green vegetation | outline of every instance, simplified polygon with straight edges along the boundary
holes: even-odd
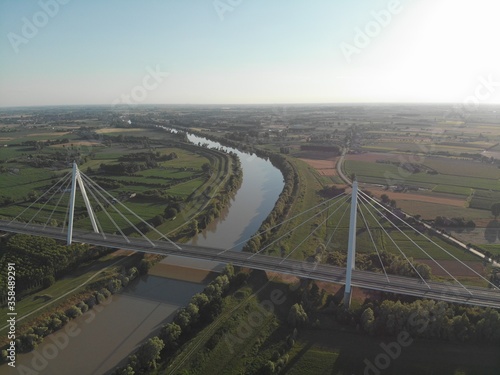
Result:
[[[178,323],[170,323],[162,330],[165,347],[157,368],[145,372],[149,374],[232,374],[236,372],[248,374],[330,374],[363,373],[368,361],[374,363],[377,356],[384,352],[382,344],[398,343],[403,333],[405,346],[401,346],[401,356],[393,359],[386,373],[398,373],[420,374],[438,370],[442,373],[495,374],[500,369],[496,352],[500,343],[500,313],[496,310],[462,306],[426,300],[417,300],[413,302],[401,302],[386,294],[384,302],[354,301],[352,310],[346,310],[340,302],[337,294],[329,294],[313,282],[304,280],[294,285],[288,285],[266,278],[262,272],[253,271],[245,284],[234,284],[223,298],[219,316],[185,340],[180,339],[183,334]],[[482,367],[477,367],[477,358],[481,358]],[[457,363],[457,355],[464,359]]]
[[[33,222],[59,226],[64,226],[69,195],[51,191],[40,199],[43,194],[67,172],[70,161],[77,160],[80,169],[119,201],[124,203],[140,217],[179,240],[194,234],[193,228],[184,226],[191,219],[197,219],[196,231],[201,230],[216,217],[239,186],[241,179],[237,157],[218,151],[182,143],[182,135],[174,135],[155,128],[141,129],[127,128],[120,131],[116,129],[80,126],[72,128],[72,139],[62,138],[46,140],[55,130],[40,128],[40,141],[19,139],[17,143],[8,144],[9,158],[2,161],[0,173],[7,177],[2,178],[0,200],[3,217],[12,218],[22,214],[17,220],[29,220],[34,216]],[[89,229],[91,225],[81,196],[77,194],[75,213],[75,227]],[[94,198],[90,198],[104,232],[112,233],[117,231],[115,224],[110,220]],[[134,231],[133,227],[123,219],[119,213],[109,208],[110,218],[123,228],[124,233],[131,235]],[[147,226],[141,225],[136,217],[130,214],[116,203],[115,207],[132,223],[147,232]],[[52,171],[47,173],[48,166]]]
[[[436,185],[432,190],[433,192],[438,193],[443,193],[457,195],[469,196],[473,191],[473,189],[460,186],[438,185]]]
[[[441,185],[466,188],[500,191],[500,186],[497,179],[478,177],[470,179],[459,179],[456,175],[446,174],[431,174],[422,172],[416,173],[402,173],[399,166],[352,160],[346,160],[345,165],[346,172],[350,174],[355,173],[358,177],[359,182],[373,183],[385,185],[403,184],[432,189],[437,185]]]
[[[235,278],[234,271],[231,265],[228,265],[222,275],[219,276],[206,287],[203,292],[197,294],[192,297],[190,302],[187,306],[176,313],[172,323],[169,323],[162,327],[159,335],[154,337],[147,342],[133,355],[129,359],[128,363],[122,368],[115,371],[116,374],[123,374],[129,368],[136,372],[146,372],[152,369],[156,369],[156,360],[162,358],[162,361],[179,360],[174,354],[176,349],[196,334],[200,328],[208,324],[218,317],[222,310],[223,302],[223,297],[228,290],[232,282],[237,283],[241,281],[241,278]]]
[[[110,273],[105,277],[95,281],[86,287],[84,291],[46,310],[42,315],[31,318],[29,325],[25,325],[18,327],[16,341],[16,348],[19,353],[28,352],[36,348],[43,340],[46,336],[62,328],[71,320],[86,313],[95,306],[101,304],[105,304],[107,299],[113,294],[117,293],[131,281],[139,275],[138,269],[134,266],[127,269],[122,268],[117,272]],[[41,298],[46,300],[53,297],[45,293]],[[1,362],[5,361],[2,350],[2,355]],[[137,262],[140,259],[136,257]]]
[[[16,264],[16,291],[18,298],[33,292],[50,287],[56,280],[75,270],[77,266],[88,261],[100,258],[104,254],[109,253],[108,249],[93,247],[83,244],[73,244],[70,246],[65,246],[60,244],[55,240],[47,238],[17,234],[9,238],[5,245],[2,246],[0,253],[0,266],[6,269],[8,263]],[[7,299],[6,291],[6,274],[3,272],[0,281],[0,289],[5,293],[0,296],[3,305]]]

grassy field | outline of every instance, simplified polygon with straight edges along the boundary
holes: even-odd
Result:
[[[352,173],[356,174],[360,182],[381,184],[386,185],[403,184],[432,189],[437,185],[443,185],[447,186],[500,191],[500,182],[496,179],[489,178],[460,176],[465,178],[459,178],[455,175],[447,174],[442,174],[434,175],[422,172],[411,174],[405,171],[402,172],[398,166],[386,164],[354,160],[345,160],[345,169],[348,174]]]
[[[473,189],[465,187],[460,186],[440,185],[436,185],[432,190],[432,192],[437,193],[442,193],[456,195],[469,196],[473,191]]]
[[[120,256],[107,255],[97,260],[83,265],[71,274],[57,281],[51,286],[39,292],[17,301],[16,308],[19,318],[26,317],[26,319],[18,320],[17,327],[18,334],[24,332],[30,327],[32,322],[49,311],[52,311],[59,306],[65,306],[68,299],[77,294],[87,290],[89,284],[102,280],[119,271],[125,266],[132,261],[132,257],[128,257],[124,255]],[[7,343],[7,336],[2,334],[0,346]],[[5,315],[7,311],[7,307],[1,307],[0,312]]]
[[[36,168],[28,166],[31,157],[43,158],[55,152],[78,152],[81,158],[86,157],[79,165],[81,171],[98,180],[99,184],[110,183],[117,186],[105,189],[119,200],[125,199],[128,207],[145,220],[149,220],[163,213],[167,206],[166,201],[133,197],[131,195],[157,189],[167,196],[179,197],[185,209],[179,217],[185,222],[207,204],[210,198],[206,193],[214,194],[218,186],[230,177],[232,165],[229,157],[217,151],[188,145],[166,146],[162,143],[176,144],[170,133],[146,129],[126,129],[104,128],[97,131],[101,135],[146,137],[154,135],[152,148],[145,148],[139,144],[122,142],[100,143],[96,146],[84,146],[75,133],[54,131],[52,128],[42,127],[36,131],[25,129],[7,135],[15,134],[16,142],[0,149],[4,170],[0,179],[0,196],[11,198],[15,203],[0,207],[0,215],[9,218],[15,217],[31,205],[35,198],[27,198],[30,194],[35,197],[43,194],[70,169],[68,164],[66,168]],[[98,172],[100,164],[118,165],[122,156],[150,152],[162,155],[176,154],[177,158],[159,162],[157,167],[139,171],[131,175],[104,175]],[[61,194],[54,189],[44,197],[49,198],[55,193],[50,202],[35,203],[22,214],[21,220],[27,221],[36,214],[35,222],[61,225],[65,220],[68,204],[68,194],[63,194],[57,206],[55,206]],[[75,226],[87,229],[91,228],[82,197],[77,193],[75,212],[76,217]],[[36,150],[25,145],[26,141],[68,138],[71,134],[70,143],[52,145]],[[97,215],[105,231],[116,232],[116,228],[104,212],[98,212]],[[164,224],[162,229],[170,231],[183,224],[178,219]],[[210,164],[214,172],[209,175],[202,171],[203,164]],[[123,221],[114,210],[109,209],[110,216],[117,221]],[[125,215],[137,226],[138,220],[130,214]],[[90,199],[95,209],[99,206],[89,192]],[[125,228],[130,227],[129,223],[124,223]],[[27,148],[32,156],[27,157]],[[103,198],[98,199],[105,205]]]
[[[276,314],[268,314],[261,320],[256,328],[249,326],[249,330],[240,344],[226,340],[229,334],[237,338],[241,323],[248,322],[252,317],[251,313],[257,311],[260,301],[269,300],[272,293],[282,292],[284,296],[288,289],[288,285],[277,282],[269,281],[262,272],[254,272],[246,285],[233,292],[233,294],[224,300],[224,306],[223,311],[215,321],[206,327],[180,349],[169,364],[159,369],[157,374],[163,374],[166,369],[168,373],[177,374],[188,373],[194,375],[244,373],[252,368],[256,372],[278,348],[280,344],[272,342],[290,330],[281,326]],[[290,308],[291,302],[284,299],[283,303],[275,306],[275,312],[284,313]],[[258,351],[260,356],[255,357]]]
[[[278,291],[287,292],[288,286],[253,274],[246,284],[225,298],[223,311],[215,321],[206,327],[177,351],[170,362],[164,364],[151,374],[172,374],[211,375],[243,373],[248,374],[264,374],[263,367],[271,359],[275,364],[281,353],[286,352],[288,359],[280,371],[275,373],[302,375],[333,374],[331,375],[363,374],[366,366],[365,360],[374,363],[379,353],[384,353],[381,344],[387,344],[395,340],[390,337],[372,337],[349,328],[341,328],[326,315],[321,315],[321,329],[298,328],[298,335],[293,346],[288,351],[284,350],[284,343],[293,330],[285,321],[290,306],[296,301],[288,292],[282,304],[274,306],[274,313],[267,315],[266,319],[252,320],[252,317],[260,316],[259,301],[269,300],[271,293]],[[496,354],[499,347],[488,345],[455,343],[409,338],[410,345],[402,348],[400,355],[390,361],[383,374],[489,375],[497,374],[500,369],[500,359]]]
[[[367,366],[365,360],[374,363],[377,356],[384,352],[380,345],[392,342],[390,338],[375,338],[353,333],[335,331],[330,333],[313,330],[308,330],[301,333],[298,341],[290,353],[290,360],[283,373],[295,375],[318,374],[343,375],[348,374],[363,374]],[[488,346],[427,341],[423,340],[412,340],[412,345],[402,348],[401,355],[390,362],[388,368],[383,370],[383,374],[395,374],[420,375],[424,374],[455,375],[495,375],[500,371],[500,360],[496,354],[497,348]],[[367,373],[373,373],[372,369]]]
[[[293,251],[297,245],[302,244],[290,257],[300,259],[304,259],[311,255],[313,255],[317,246],[325,240],[325,226],[318,227],[323,219],[317,218],[306,221],[325,206],[293,219],[282,226],[276,236],[277,238],[291,231],[280,243],[270,249],[272,254],[280,254],[280,247],[287,248],[289,252]],[[325,181],[324,176],[320,176],[316,171],[304,162],[294,158],[289,159],[298,173],[300,180],[300,186],[298,196],[292,206],[288,217],[290,218],[315,206],[324,200],[318,193],[325,185]],[[313,232],[317,227],[318,230],[304,242],[302,241]],[[305,222],[306,223],[297,228],[296,227]]]

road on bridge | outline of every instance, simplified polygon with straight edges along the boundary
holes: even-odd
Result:
[[[229,251],[193,245],[182,244],[180,250],[170,243],[163,241],[155,241],[149,242],[142,238],[131,237],[127,239],[117,235],[101,234],[90,232],[75,231],[73,235],[73,241],[108,247],[165,255],[172,255],[219,262],[261,270],[277,272],[294,276],[328,282],[344,284],[346,269],[329,265],[280,258],[258,254],[252,254],[236,251]],[[352,276],[352,285],[367,289],[458,303],[497,308],[500,306],[500,290],[475,287],[464,288],[458,284],[429,281],[424,282],[419,279],[389,275],[388,280],[384,274],[355,270]],[[66,233],[55,227],[45,227],[41,225],[10,222],[0,219],[0,230],[17,233],[29,234],[62,240],[66,240]]]

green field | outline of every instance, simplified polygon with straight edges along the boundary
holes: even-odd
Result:
[[[200,331],[178,350],[171,354],[172,358],[151,374],[189,374],[193,375],[246,374],[267,374],[264,369],[268,362],[282,363],[278,374],[313,375],[323,374],[340,375],[363,374],[368,362],[374,363],[378,355],[384,352],[381,345],[396,341],[395,337],[375,337],[356,332],[355,328],[337,324],[328,313],[315,314],[322,328],[300,327],[292,348],[285,346],[294,329],[286,321],[288,311],[296,299],[286,285],[272,280],[266,283],[255,272],[246,284],[225,298],[223,310],[216,320]],[[410,336],[399,354],[393,358],[381,374],[404,374],[489,375],[497,374],[500,369],[500,359],[497,355],[498,346],[478,343],[458,343],[435,340],[415,339]],[[259,301],[269,300],[271,293],[282,291],[286,297],[281,304],[274,306],[274,313],[254,321],[252,317],[260,316]]]
[[[458,195],[469,196],[473,190],[474,189],[459,186],[443,185],[436,185],[432,190],[432,192],[437,193],[443,193],[447,194]]]
[[[380,353],[385,353],[381,347],[382,343],[387,345],[395,339],[369,337],[352,333],[336,331],[327,336],[324,332],[312,330],[305,330],[291,351],[289,362],[283,373],[295,375],[318,374],[342,375],[351,374],[363,374],[367,366],[366,361],[373,363]],[[388,368],[383,370],[382,374],[395,375],[403,374],[408,375],[437,374],[458,375],[495,375],[500,371],[500,360],[496,354],[497,348],[489,346],[428,341],[424,340],[413,340],[410,346],[402,348],[400,356],[390,361]]]
[[[178,220],[171,220],[161,225],[163,230],[169,232],[182,225],[206,206],[222,184],[231,176],[232,164],[230,157],[218,151],[181,143],[171,134],[150,129],[125,129],[103,128],[100,138],[91,147],[83,138],[79,139],[77,133],[58,132],[46,127],[39,127],[34,138],[30,134],[36,132],[25,128],[15,133],[5,133],[11,136],[15,134],[16,142],[10,142],[7,147],[0,148],[1,165],[0,176],[0,204],[8,197],[13,203],[3,205],[0,209],[0,217],[13,218],[22,213],[18,220],[28,221],[34,216],[33,222],[62,226],[66,218],[69,200],[67,195],[55,190],[48,191],[58,180],[70,170],[70,159],[80,159],[79,167],[82,172],[88,175],[114,197],[121,201],[143,219],[148,220],[163,214],[168,205],[168,197],[177,197],[183,211]],[[176,155],[175,159],[159,161],[156,166],[128,174],[107,174],[99,171],[101,164],[117,166],[124,161],[123,157],[129,155],[124,162],[136,161],[133,154],[142,155],[146,153],[157,155]],[[86,213],[86,209],[81,195],[77,193],[75,207],[75,227],[90,229],[91,225]],[[88,190],[88,195],[104,231],[119,232],[115,226],[105,213],[100,210],[100,206]],[[32,143],[23,143],[34,140],[41,141],[66,138],[68,134],[72,136],[68,143],[51,145],[35,149]],[[66,161],[52,163],[50,167],[32,167],[33,161],[63,156],[67,154]],[[126,232],[131,232],[132,226],[119,216],[113,208],[108,208],[111,218],[122,225]],[[136,226],[140,221],[120,207],[121,212]],[[209,164],[213,172],[208,175],[202,169],[203,164]],[[138,194],[151,194],[152,191],[156,198],[142,197]],[[153,136],[146,147],[143,143],[147,136]],[[100,202],[106,207],[107,203],[94,191]],[[122,143],[116,141],[120,134],[125,136]],[[112,142],[106,141],[109,136],[115,137]],[[44,194],[41,201],[33,201]],[[106,195],[109,202],[113,199]],[[113,204],[118,209],[119,204]]]
[[[490,210],[492,205],[496,203],[500,202],[500,192],[487,190],[476,190],[473,195],[469,205],[472,208],[476,208],[486,210]]]

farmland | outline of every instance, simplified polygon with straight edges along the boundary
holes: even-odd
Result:
[[[156,218],[156,225],[162,224],[162,229],[171,232],[206,207],[221,185],[228,181],[236,165],[232,158],[222,152],[193,146],[183,142],[178,136],[157,130],[130,128],[109,128],[102,125],[90,130],[84,127],[52,126],[38,125],[35,130],[30,127],[2,126],[3,131],[11,137],[4,137],[4,147],[0,148],[1,171],[0,188],[0,202],[3,206],[0,213],[4,217],[28,221],[33,217],[35,222],[64,226],[69,201],[68,194],[60,194],[55,189],[49,190],[69,172],[72,160],[78,161],[80,170],[108,191],[116,200],[125,201],[128,207],[144,220],[151,222]],[[97,209],[96,215],[104,230],[113,232],[117,230],[111,219],[127,228],[131,225],[123,221],[117,212],[111,212],[110,216],[100,209],[97,200],[99,194],[96,184],[94,193],[88,192]],[[75,205],[75,227],[91,229],[82,197],[78,193]],[[127,163],[136,163],[140,168],[132,173],[105,172],[123,167]],[[183,213],[165,222],[162,218],[168,207],[175,203],[176,211]],[[137,225],[137,218],[122,210],[126,218]],[[131,227],[124,232],[133,232]]]

